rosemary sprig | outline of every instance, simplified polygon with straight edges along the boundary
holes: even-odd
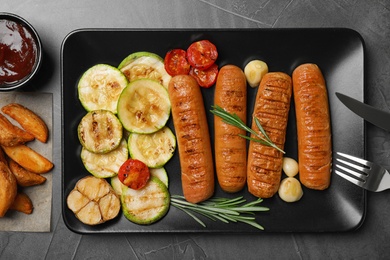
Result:
[[[197,213],[214,221],[218,220],[225,223],[234,222],[241,222],[252,226],[261,230],[265,229],[255,221],[254,212],[259,212],[268,211],[270,208],[258,206],[263,200],[259,198],[255,201],[244,204],[246,201],[242,196],[232,199],[216,197],[197,204],[187,202],[183,196],[177,195],[171,195],[171,205],[185,212],[201,225],[206,228],[206,226],[204,222],[193,213]]]
[[[223,122],[227,123],[252,134],[258,138],[253,138],[249,136],[240,134],[239,136],[251,141],[260,142],[258,143],[272,147],[285,154],[286,153],[275,144],[272,141],[268,136],[262,126],[258,118],[254,117],[254,120],[256,124],[263,136],[256,132],[251,128],[246,125],[239,117],[238,115],[229,113],[219,106],[217,105],[211,107],[213,108],[210,112],[219,117],[222,118]]]

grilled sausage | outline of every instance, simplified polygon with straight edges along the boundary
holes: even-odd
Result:
[[[205,109],[203,99],[200,88],[194,78],[188,75],[179,75],[173,77],[169,83],[168,90],[172,106],[172,115],[177,139],[181,170],[181,176],[183,193],[186,200],[193,203],[197,203],[205,200],[211,197],[214,192],[214,170],[210,138]]]
[[[253,117],[258,118],[261,124],[271,141],[283,150],[286,136],[288,116],[292,92],[292,83],[290,75],[280,72],[272,72],[266,74],[261,81],[256,98],[254,108]],[[283,158],[283,153],[271,147],[256,142],[250,141],[248,152],[247,180],[249,193],[261,198],[270,198],[277,192],[280,184]],[[257,132],[260,132],[253,119],[252,124],[252,129]]]
[[[238,135],[240,134],[245,135],[245,131],[236,127],[226,123],[218,116],[214,116],[215,152],[215,157],[216,171],[220,187],[227,192],[238,192],[246,185],[246,157],[247,155],[246,140]],[[247,98],[247,88],[245,75],[239,67],[232,65],[226,65],[220,69],[217,79],[214,98],[214,104],[219,106],[229,113],[238,115],[245,124],[247,110],[246,106]]]
[[[298,149],[299,175],[301,183],[308,188],[319,190],[325,190],[330,184],[332,158],[330,117],[327,91],[324,78],[318,66],[314,64],[302,64],[293,71],[293,87],[296,115],[298,138]]]

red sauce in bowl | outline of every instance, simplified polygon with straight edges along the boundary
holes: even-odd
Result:
[[[37,51],[36,43],[31,33],[22,25],[16,22],[10,20],[0,19],[0,84],[10,84],[22,80],[32,72],[36,61]]]

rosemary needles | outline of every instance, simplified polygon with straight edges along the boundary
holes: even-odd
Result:
[[[252,226],[261,230],[265,230],[262,226],[256,222],[254,214],[255,212],[268,211],[267,207],[258,206],[263,200],[259,198],[253,202],[245,203],[246,201],[242,196],[231,199],[215,197],[197,204],[187,202],[183,196],[177,195],[171,195],[171,205],[185,212],[201,225],[206,228],[206,226],[203,221],[194,214],[195,213],[202,215],[214,221],[218,220],[225,223],[234,222],[241,222]]]
[[[253,138],[249,136],[240,134],[239,136],[251,141],[260,142],[258,143],[272,147],[276,149],[284,154],[285,152],[272,142],[272,141],[268,136],[262,126],[258,118],[254,117],[254,120],[256,124],[263,136],[256,132],[251,128],[246,125],[236,114],[231,114],[219,106],[217,105],[211,107],[213,108],[210,112],[219,117],[222,118],[223,122],[227,123],[252,134],[258,138]]]

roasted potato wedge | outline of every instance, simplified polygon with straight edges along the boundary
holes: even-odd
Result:
[[[17,182],[18,185],[22,187],[26,187],[43,184],[46,180],[46,178],[42,176],[41,175],[27,170],[14,161],[14,160],[10,159],[8,163],[9,164],[9,168],[16,178]]]
[[[16,162],[21,166],[27,170],[37,174],[45,173],[49,171],[54,167],[53,163],[43,156],[34,150],[29,147],[25,145],[18,145],[16,146],[2,146],[4,151],[7,155],[10,158]]]
[[[33,211],[33,205],[31,199],[24,193],[20,193],[22,192],[18,193],[17,194],[14,201],[11,205],[9,209],[11,210],[15,210],[26,214],[31,214]]]
[[[15,176],[12,173],[9,168],[3,152],[0,148],[0,217],[3,217],[6,213],[14,201],[17,193],[17,184]]]
[[[0,145],[7,146],[13,146],[26,143],[26,142],[34,140],[34,136],[11,123],[4,115],[0,113]]]
[[[5,154],[3,149],[0,148],[0,162],[2,162],[6,164],[7,166],[8,164],[8,162]]]
[[[21,125],[23,129],[34,136],[38,140],[44,143],[48,140],[48,128],[46,124],[41,117],[36,114],[36,113],[29,109],[24,106],[17,103],[11,103],[1,108],[2,112],[6,114],[16,121]]]

